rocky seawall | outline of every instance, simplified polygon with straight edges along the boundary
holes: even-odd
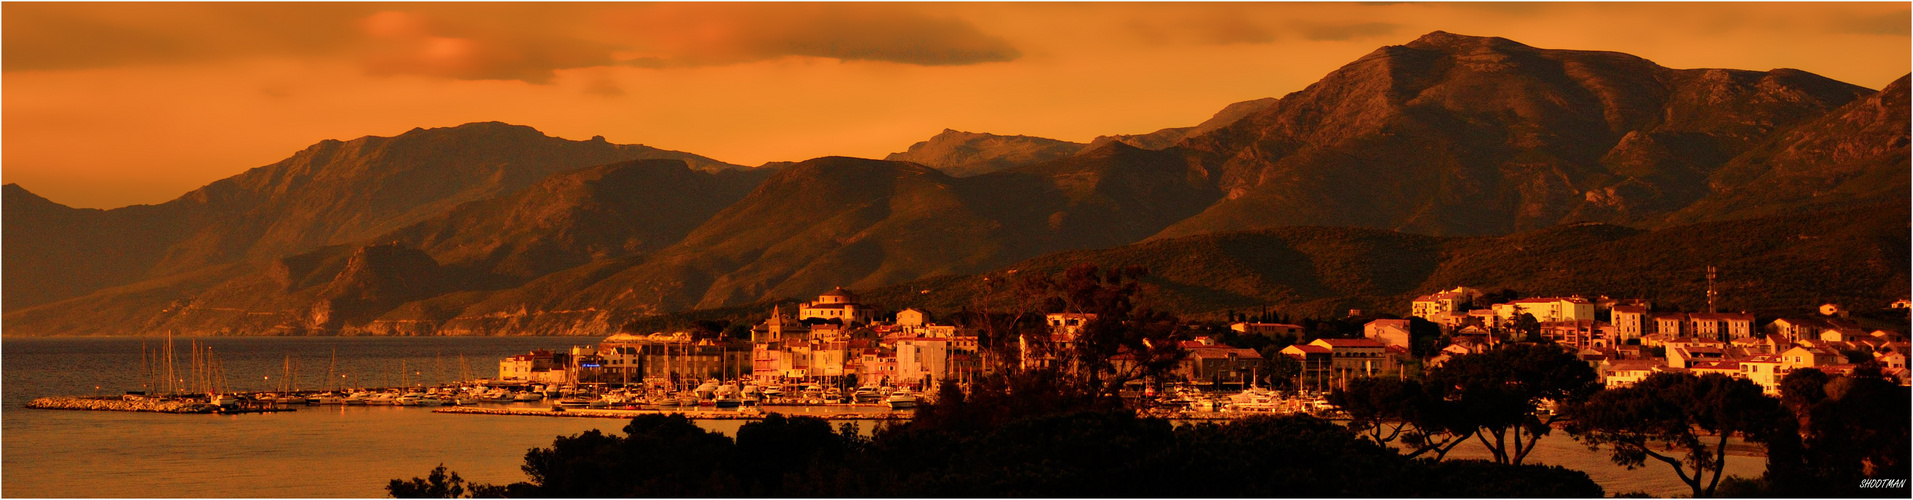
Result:
[[[124,397],[120,398],[102,397],[47,397],[31,400],[25,408],[72,410],[146,412],[194,414],[199,413],[211,413],[217,410],[216,406],[202,402],[145,398]]]

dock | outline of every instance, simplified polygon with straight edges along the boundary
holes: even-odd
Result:
[[[691,419],[704,420],[761,420],[770,413],[708,410],[675,410],[573,409],[556,410],[545,408],[493,408],[471,407],[444,407],[432,411],[438,413],[483,415],[629,419],[639,415],[682,414]],[[848,420],[899,421],[911,419],[910,412],[873,413],[869,412],[846,412],[842,413],[805,413],[800,416],[820,418],[833,421]]]

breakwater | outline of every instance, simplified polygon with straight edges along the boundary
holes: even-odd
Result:
[[[45,409],[142,412],[193,414],[216,412],[220,407],[200,401],[150,398],[127,396],[125,397],[44,397],[35,399],[26,404],[26,408]]]
[[[684,414],[687,418],[705,420],[758,420],[766,417],[769,413],[761,412],[721,411],[711,410],[634,410],[612,409],[570,409],[556,410],[544,408],[493,408],[471,407],[449,407],[433,410],[436,413],[517,416],[566,417],[583,418],[611,418],[628,419],[638,415],[661,414]],[[786,414],[821,418],[827,420],[908,420],[912,416],[907,412],[874,413],[870,412],[844,412],[840,413],[816,413]]]

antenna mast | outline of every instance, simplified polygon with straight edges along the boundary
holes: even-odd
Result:
[[[1715,313],[1718,294],[1715,286],[1716,268],[1710,265],[1707,269],[1708,288],[1707,292],[1708,308],[1708,313]]]

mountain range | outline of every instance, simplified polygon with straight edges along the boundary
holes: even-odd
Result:
[[[980,273],[1056,267],[1068,262],[1158,262],[1166,307],[1190,314],[1273,302],[1402,309],[1406,296],[1433,288],[1500,283],[1527,289],[1676,296],[1691,285],[1693,262],[1718,260],[1879,275],[1898,288],[1862,280],[1822,295],[1867,301],[1904,292],[1909,149],[1907,77],[1876,91],[1796,70],[1669,69],[1624,53],[1538,49],[1503,39],[1435,32],[1403,45],[1383,47],[1286,96],[1231,104],[1201,125],[1075,142],[948,130],[883,160],[831,157],[746,167],[647,146],[553,138],[526,127],[487,122],[317,144],[284,160],[209,185],[168,203],[105,210],[69,209],[10,184],[3,191],[6,334],[602,334],[640,317],[811,296],[836,286],[882,291],[887,300],[943,304]],[[1742,245],[1743,255],[1687,249],[1680,268],[1608,255],[1671,251],[1651,243],[1669,239],[1688,245]],[[1804,296],[1801,290],[1765,294],[1755,287],[1746,307],[1769,307]],[[1788,232],[1814,244],[1745,245],[1746,233],[1786,241]],[[1556,260],[1605,262],[1654,272],[1555,265]],[[1619,287],[1583,275],[1595,272],[1640,277]],[[1540,267],[1526,274],[1498,271],[1493,264],[1513,261]],[[1872,238],[1848,248],[1826,242],[1856,235]],[[1192,274],[1171,271],[1214,261],[1214,269]]]

